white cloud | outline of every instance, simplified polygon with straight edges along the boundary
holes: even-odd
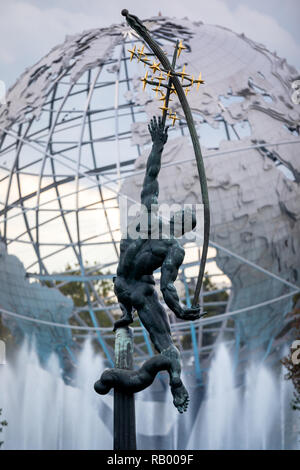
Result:
[[[8,88],[26,66],[30,66],[57,44],[61,43],[67,34],[73,34],[89,28],[107,26],[113,23],[120,23],[123,19],[120,14],[121,10],[124,6],[124,0],[117,0],[105,3],[93,0],[87,2],[82,0],[43,2],[33,4],[28,1],[11,0],[2,7],[0,22],[0,60],[1,68],[4,73],[0,78],[7,81]],[[190,1],[187,8],[185,3],[178,0],[174,0],[171,5],[169,1],[153,0],[149,2],[141,2],[137,0],[126,0],[126,6],[129,11],[143,18],[155,15],[160,11],[165,15],[181,18],[188,17],[192,20],[201,20],[207,23],[225,26],[239,33],[244,32],[249,38],[265,44],[271,51],[276,50],[280,56],[287,58],[291,64],[300,67],[299,46],[289,32],[283,28],[275,18],[259,12],[244,4],[240,4],[236,9],[231,10],[223,0],[212,0],[208,1],[194,0]]]
[[[223,8],[219,9],[220,4],[220,0],[210,0],[208,7],[205,9],[203,17],[205,22],[222,25],[227,27],[238,33],[245,33],[247,37],[263,44],[272,51],[276,51],[280,57],[285,57],[291,64],[299,67],[300,63],[299,44],[294,40],[293,36],[278,23],[275,18],[251,9],[246,5],[239,5],[236,10],[230,11],[223,3]]]
[[[25,1],[14,1],[10,2],[6,2],[1,12],[0,23],[0,63],[2,63],[1,69],[7,68],[4,76],[14,79],[23,71],[25,67],[33,65],[41,57],[45,54],[53,47],[62,42],[67,34],[73,34],[88,28],[99,26],[99,22],[96,17],[91,14],[69,12],[60,8],[51,8],[43,9],[30,4]],[[11,81],[8,85],[12,85]]]

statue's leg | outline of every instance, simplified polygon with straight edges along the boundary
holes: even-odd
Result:
[[[149,333],[151,340],[157,351],[171,360],[170,381],[170,385],[173,396],[173,403],[181,414],[183,412],[187,410],[189,399],[188,393],[182,382],[181,377],[181,366],[180,355],[178,350],[173,343],[171,333],[168,317],[166,312],[161,304],[155,291],[142,295],[142,289],[139,289],[138,293],[139,297],[135,294],[133,299],[133,303],[143,324]]]
[[[122,311],[123,315],[119,320],[115,321],[113,330],[115,331],[118,328],[127,326],[133,322],[133,318],[132,311],[133,309],[130,297],[130,291],[125,280],[116,276],[114,279],[114,291],[118,299],[119,305]]]
[[[115,321],[113,331],[116,331],[118,328],[127,326],[132,323],[133,323],[132,306],[129,302],[125,303],[125,305],[120,302],[119,303],[120,307],[123,313],[122,317],[118,320]]]

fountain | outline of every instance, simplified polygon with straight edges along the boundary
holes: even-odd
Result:
[[[59,362],[56,356],[51,356],[45,369],[41,367],[34,346],[23,343],[13,363],[0,366],[0,404],[8,424],[3,433],[4,449],[112,449],[112,395],[98,397],[93,390],[93,384],[105,366],[100,356],[94,353],[91,342],[87,340],[79,356],[73,385],[66,385],[62,379]],[[184,428],[186,433],[191,428],[187,449],[297,449],[297,433],[294,428],[299,415],[289,407],[292,391],[290,384],[283,380],[283,374],[277,376],[264,365],[251,364],[245,371],[244,385],[236,386],[232,359],[228,350],[221,344],[218,348],[208,374],[208,384],[205,398],[202,403],[195,420],[189,426],[183,425],[182,417],[170,412],[172,408],[169,399],[161,403],[153,401],[148,393],[136,400],[139,419],[137,419],[137,437],[143,435],[158,448],[159,442],[156,436],[159,432],[154,414],[169,416],[168,427],[165,431],[170,442],[170,448],[180,448],[178,440]],[[186,420],[192,420],[192,416],[187,415]]]
[[[292,395],[292,385],[285,381],[282,373],[277,376],[266,366],[261,363],[250,362],[245,371],[244,378],[241,385],[237,386],[235,382],[233,362],[227,349],[221,344],[216,351],[215,357],[211,365],[208,377],[207,395],[200,408],[188,445],[188,449],[245,449],[254,450],[297,448],[297,442],[296,432],[286,439],[291,423],[299,419],[299,414],[291,411],[289,405]]]
[[[14,365],[2,366],[0,370],[0,402],[9,425],[5,431],[3,449],[110,449],[112,440],[111,434],[104,421],[99,418],[98,411],[99,400],[93,390],[93,381],[97,376],[99,370],[104,369],[101,357],[94,355],[91,344],[87,340],[78,361],[78,365],[74,379],[75,386],[66,385],[61,377],[61,372],[57,356],[51,356],[48,362],[46,370],[41,367],[34,347],[29,347],[25,341],[19,351]],[[109,396],[104,398],[107,406],[111,406]]]

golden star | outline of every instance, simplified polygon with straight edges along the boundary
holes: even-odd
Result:
[[[182,84],[186,75],[187,77],[188,75],[189,74],[185,73],[185,66],[184,64],[182,72],[180,74],[182,78]]]
[[[202,80],[202,76],[201,71],[198,78],[198,80],[196,80],[197,84],[197,91],[199,88],[200,84],[202,84],[205,82]]]
[[[133,49],[127,51],[130,52],[130,61],[132,61],[132,59],[135,55],[135,53],[136,45],[134,45]]]
[[[145,68],[146,66],[146,64],[147,66],[149,61],[150,63],[150,59],[147,58],[146,53],[143,59],[144,65]]]
[[[176,112],[173,113],[175,114],[170,114],[170,120],[171,118],[173,122],[172,123],[173,127],[175,124],[176,120],[178,120],[180,119],[176,117]]]
[[[164,78],[162,71],[160,75],[158,78],[159,82],[159,87],[161,85],[161,81],[165,80],[165,76]]]
[[[140,62],[142,56],[145,56],[144,49],[144,44],[140,49],[139,47],[137,51],[138,55],[138,62]]]
[[[176,95],[177,94],[176,90],[174,86],[174,85],[173,83],[170,90],[170,94],[174,94],[173,93]]]
[[[159,101],[165,101],[166,99],[166,94],[162,93],[161,90],[159,90],[162,94],[161,98],[159,98]],[[169,101],[171,101],[173,100],[169,98]]]
[[[159,67],[160,63],[158,62],[153,61],[153,64],[150,66],[148,67],[152,69],[153,73],[154,76],[156,72],[157,71],[161,71]]]
[[[151,89],[156,92],[156,98],[158,95],[158,93],[160,90],[159,86],[157,86],[154,88]]]
[[[166,103],[164,101],[164,105],[161,107],[158,108],[161,109],[164,113],[164,111],[168,111],[168,109],[170,108],[166,107]]]
[[[186,97],[187,95],[190,90],[190,88],[188,87],[186,87],[185,92]]]
[[[144,78],[140,80],[143,82],[143,89],[144,91],[147,83],[148,70],[145,74]]]
[[[180,42],[178,46],[177,58],[179,58],[180,55],[182,50],[187,49],[183,44],[181,39]]]

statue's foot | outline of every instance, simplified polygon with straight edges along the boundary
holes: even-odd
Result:
[[[116,321],[115,321],[113,329],[114,333],[118,328],[127,326],[132,323],[133,323],[133,318],[128,316],[124,317],[122,317],[122,318]]]
[[[171,384],[171,391],[173,395],[173,402],[174,406],[178,409],[179,413],[183,413],[183,412],[187,411],[188,406],[189,402],[189,395],[185,387],[180,378],[176,378],[178,379],[173,380]]]

